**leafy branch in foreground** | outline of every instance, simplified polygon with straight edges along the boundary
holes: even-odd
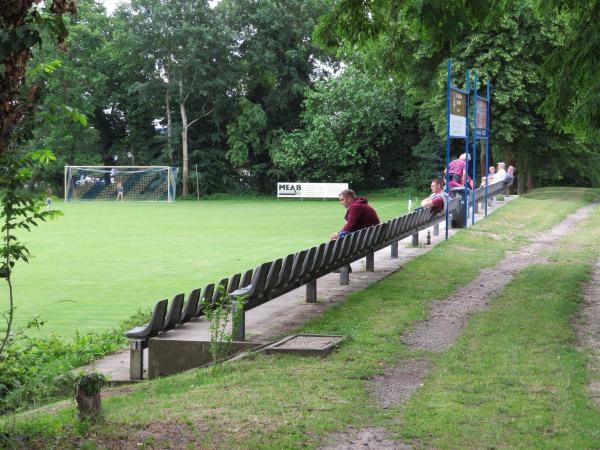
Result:
[[[50,150],[39,150],[23,154],[13,152],[0,155],[0,230],[2,234],[0,252],[0,277],[5,279],[8,286],[8,310],[2,314],[6,324],[0,331],[3,335],[0,339],[0,357],[10,341],[14,315],[14,296],[11,278],[12,270],[18,261],[28,262],[30,255],[29,250],[17,237],[18,232],[22,230],[29,231],[41,222],[62,214],[58,211],[49,211],[43,210],[44,201],[41,194],[36,194],[30,189],[35,168],[56,159]]]

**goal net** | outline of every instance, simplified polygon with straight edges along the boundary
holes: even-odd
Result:
[[[165,166],[65,166],[64,182],[65,186],[65,201],[100,200],[114,201],[118,199],[125,201],[165,201],[170,202],[175,201],[175,184],[178,168]]]

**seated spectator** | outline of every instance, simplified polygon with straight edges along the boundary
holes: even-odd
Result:
[[[509,166],[506,172],[504,182],[506,184],[511,184],[514,180],[514,175],[515,167],[513,166]]]
[[[443,183],[441,179],[437,178],[432,180],[430,187],[432,194],[421,202],[421,208],[433,208],[436,212],[440,212],[446,209],[448,202],[449,197],[447,193],[443,189]]]
[[[503,162],[499,162],[498,165],[498,170],[497,170],[495,175],[494,176],[493,183],[502,182],[504,181],[506,174],[505,167],[505,163]]]
[[[495,174],[495,168],[494,166],[490,166],[488,170],[487,179],[487,183],[488,185],[493,183],[493,178]],[[484,176],[483,178],[482,176],[481,187],[485,187],[486,185],[486,177]]]
[[[364,228],[376,225],[380,223],[378,216],[374,209],[369,205],[366,197],[357,197],[353,190],[348,189],[343,191],[339,195],[339,200],[341,204],[347,211],[345,217],[345,224],[339,232],[335,232],[331,235],[331,239],[333,240]]]

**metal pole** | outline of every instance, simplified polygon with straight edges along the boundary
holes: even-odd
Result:
[[[349,275],[349,271],[350,265],[346,265],[340,268],[340,285],[348,285],[350,280]]]
[[[71,171],[70,170],[69,166],[65,166],[64,177],[64,202],[67,202],[68,191],[67,182],[68,182],[67,177],[67,171]]]
[[[313,303],[317,302],[317,283],[316,279],[309,281],[306,285],[306,303]]]
[[[232,324],[232,337],[234,341],[245,341],[245,311],[243,306],[243,302],[236,300],[232,300],[231,304]]]
[[[485,166],[486,176],[485,199],[485,217],[487,217],[488,211],[488,176],[489,154],[489,123],[490,101],[490,83],[488,78],[487,85],[487,89],[486,98],[487,102],[486,115],[486,136],[485,145],[486,149],[485,160],[486,162]]]
[[[477,80],[477,71],[474,74],[474,85],[473,89],[474,95],[474,102],[473,123],[474,127],[473,146],[473,153],[472,176],[473,183],[472,196],[472,226],[475,222],[475,211],[476,207],[475,202],[476,171],[477,161],[476,153],[477,139]]]
[[[446,186],[446,193],[449,194],[449,175],[450,153],[450,107],[451,85],[451,70],[452,58],[448,59],[447,72],[447,127],[446,150],[446,174],[445,178]],[[445,208],[445,239],[448,240],[448,235],[449,215],[448,208]]]
[[[465,108],[466,116],[465,142],[466,164],[465,168],[464,193],[465,208],[464,217],[465,229],[468,225],[468,215],[469,199],[468,192],[469,164],[469,101],[470,79],[470,72],[467,68],[466,75],[466,98],[467,100]]]
[[[373,272],[374,270],[374,253],[372,252],[366,255],[366,271]]]
[[[197,197],[198,202],[199,200],[199,186],[198,171],[197,164],[195,165],[196,179]]]
[[[398,258],[398,242],[396,241],[397,242],[393,242],[390,247],[391,249],[391,258],[394,259]]]

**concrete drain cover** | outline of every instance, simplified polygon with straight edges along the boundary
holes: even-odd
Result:
[[[345,336],[335,335],[320,335],[301,334],[289,336],[266,347],[265,351],[268,353],[287,353],[306,356],[324,356],[328,354],[342,342],[347,338]]]

